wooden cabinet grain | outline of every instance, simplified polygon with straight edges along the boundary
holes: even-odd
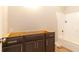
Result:
[[[36,34],[30,35],[26,35],[17,37],[7,38],[6,37],[6,41],[7,42],[3,43],[2,51],[5,52],[54,52],[55,50],[55,33],[53,32],[50,32],[46,33]]]
[[[46,34],[46,52],[54,52],[55,50],[55,33],[54,32],[50,32]]]
[[[21,48],[22,50],[22,45],[20,44],[16,44],[18,45],[13,45],[5,47],[2,49],[4,53],[5,52],[21,52],[22,51]]]
[[[34,52],[36,50],[36,46],[35,41],[31,41],[23,43],[23,52]]]
[[[49,38],[51,39],[47,39],[46,42],[46,52],[54,52],[55,48],[55,46],[53,38]]]
[[[44,40],[34,40],[36,41],[31,41],[23,43],[23,51],[26,52],[44,52],[45,51],[45,47]]]
[[[43,40],[37,40],[36,43],[36,51],[39,52],[45,52],[45,41]]]

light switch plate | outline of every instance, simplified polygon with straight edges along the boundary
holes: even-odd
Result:
[[[67,20],[65,20],[65,23],[67,23]]]

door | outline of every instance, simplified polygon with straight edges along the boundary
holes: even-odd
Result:
[[[54,52],[55,48],[55,43],[54,38],[48,38],[50,39],[46,39],[46,52]]]
[[[38,40],[37,39],[36,44],[37,48],[36,49],[37,52],[45,52],[45,40],[40,40],[42,39]]]
[[[63,12],[64,11],[58,12],[60,11],[56,12],[57,20],[57,31],[56,35],[57,33],[56,37],[57,36],[56,40],[57,38],[56,42],[56,46],[60,46],[59,47],[62,45],[63,36],[64,30],[63,26],[64,28],[64,22],[65,16]]]
[[[17,45],[13,45],[7,46],[2,48],[3,52],[21,52],[22,50],[22,45],[20,44],[15,44]]]

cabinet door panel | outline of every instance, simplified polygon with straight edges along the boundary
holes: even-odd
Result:
[[[37,50],[36,48],[37,52],[44,52],[45,50],[45,41],[43,40],[38,40],[36,41],[37,45]]]
[[[28,41],[30,42],[26,42],[23,44],[24,50],[24,52],[35,52],[36,50],[36,45],[35,41]]]
[[[2,48],[3,52],[21,52],[22,51],[21,48],[22,50],[21,44],[15,44],[17,45],[13,45],[5,47]]]
[[[55,43],[53,38],[49,38],[51,39],[46,39],[46,51],[49,52],[54,52],[55,48]]]

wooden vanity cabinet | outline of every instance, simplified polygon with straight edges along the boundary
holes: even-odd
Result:
[[[47,32],[49,33],[44,33],[36,34],[28,35],[20,36],[16,37],[6,38],[6,40],[3,44],[2,42],[2,51],[5,52],[54,52],[55,50],[55,33],[53,32]]]
[[[44,42],[45,38],[44,40],[44,34],[35,34],[37,35],[32,35],[26,36],[24,37],[25,43],[23,44],[24,48],[23,47],[24,52],[44,52],[45,50],[45,40]],[[32,40],[31,41],[31,39],[32,39]]]

